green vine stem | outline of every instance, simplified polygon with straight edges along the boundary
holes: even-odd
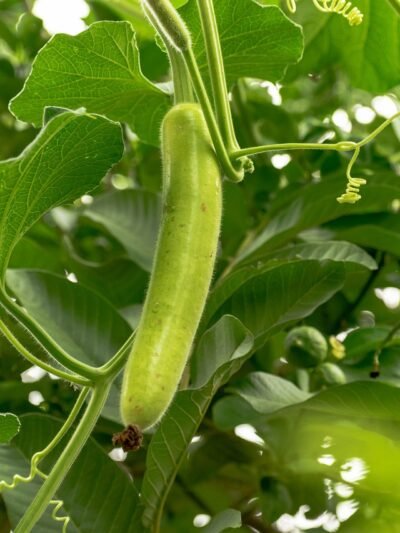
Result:
[[[0,291],[0,306],[28,331],[46,351],[54,359],[63,366],[72,372],[80,375],[90,381],[95,381],[101,377],[101,373],[96,368],[81,362],[74,358],[62,349],[48,334],[39,324],[1,290]]]
[[[106,364],[99,368],[99,370],[104,378],[114,379],[112,378],[117,375],[119,371],[121,371],[130,352],[135,335],[137,331],[134,331],[118,351]]]
[[[362,147],[369,143],[387,127],[397,119],[400,118],[400,111],[399,111],[385,121],[365,138],[357,144],[357,146]]]
[[[330,144],[314,143],[289,143],[269,145],[257,146],[238,150],[230,154],[232,158],[236,158],[264,153],[270,151],[278,151],[282,150],[286,151],[295,150],[323,150],[346,151],[355,151],[348,164],[346,173],[347,181],[346,192],[336,199],[340,203],[354,204],[362,198],[359,192],[360,186],[364,185],[368,182],[363,178],[353,177],[351,173],[354,165],[358,158],[361,148],[370,142],[395,120],[400,117],[400,112],[398,112],[384,122],[360,142],[344,141]]]
[[[21,342],[17,339],[4,322],[0,319],[0,331],[13,347],[26,359],[31,363],[38,366],[44,370],[60,378],[76,384],[87,387],[92,385],[92,382],[78,375],[69,373],[55,367],[41,360],[24,347]]]
[[[208,61],[212,89],[213,93],[217,119],[221,134],[229,152],[233,151],[239,147],[236,139],[230,107],[224,66],[218,28],[213,4],[213,0],[197,0],[197,5],[200,16]]]
[[[340,141],[342,142],[328,144],[318,143],[287,143],[263,145],[239,149],[231,153],[231,157],[234,159],[246,156],[251,156],[273,151],[283,151],[306,150],[318,150],[327,151],[331,150],[336,151],[347,151],[356,150],[358,143],[347,141]]]
[[[108,396],[111,385],[111,379],[104,382],[98,382],[93,390],[92,395],[87,408],[71,438],[50,473],[23,517],[18,524],[14,533],[30,533],[41,517],[50,503],[55,493],[56,493],[89,437],[100,415],[106,400]]]
[[[311,150],[324,150],[347,151],[351,151],[364,146],[370,142],[395,120],[400,117],[400,112],[398,112],[384,122],[360,142],[344,141],[330,144],[314,143],[293,143],[273,144],[250,147],[237,150],[231,153],[231,158],[236,159],[245,156],[255,155],[271,151]]]

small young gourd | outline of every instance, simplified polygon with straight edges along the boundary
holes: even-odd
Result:
[[[136,425],[142,430],[149,428],[159,421],[174,397],[190,353],[194,338],[205,304],[213,273],[221,220],[221,175],[202,110],[198,104],[178,104],[167,113],[162,126],[162,138],[164,209],[150,283],[143,311],[132,349],[125,369],[121,399],[121,414],[125,425]]]

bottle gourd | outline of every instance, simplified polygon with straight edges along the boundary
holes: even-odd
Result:
[[[150,282],[140,322],[124,373],[121,401],[121,414],[125,425],[137,425],[142,430],[146,430],[158,422],[167,409],[177,390],[183,371],[188,360],[195,335],[205,304],[213,273],[220,229],[222,205],[221,174],[201,108],[198,104],[177,104],[165,116],[162,127],[163,185],[163,217],[159,234]]]

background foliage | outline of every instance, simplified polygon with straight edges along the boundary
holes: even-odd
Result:
[[[255,157],[256,172],[239,185],[224,183],[224,219],[215,280],[193,353],[189,386],[180,392],[154,435],[147,435],[143,450],[125,458],[114,451],[110,459],[112,433],[120,430],[117,381],[93,436],[60,490],[72,532],[139,532],[161,521],[161,532],[222,531],[291,531],[399,532],[399,488],[400,323],[400,216],[400,129],[398,122],[362,150],[356,173],[369,179],[361,201],[353,206],[339,205],[335,199],[344,191],[347,153],[303,151]],[[26,1],[0,0],[0,178],[0,271],[14,297],[62,346],[84,362],[100,364],[109,359],[136,326],[146,290],[160,217],[160,183],[159,123],[171,103],[168,62],[135,0],[91,0],[86,31],[76,36],[49,35]],[[294,25],[277,7],[278,1],[215,0],[237,134],[242,147],[268,143],[360,140],[400,107],[400,19],[391,1],[357,0],[365,16],[363,25],[351,29],[342,17],[320,14],[308,0],[299,1]],[[10,445],[0,444],[0,480],[27,471],[30,457],[50,440],[75,401],[77,392],[62,381],[36,372],[0,337],[0,411],[18,414],[22,429]],[[313,370],[296,369],[285,360],[285,333],[297,324],[313,325],[327,337],[338,336],[346,349],[342,360],[331,346],[328,363]],[[8,532],[17,522],[38,488],[39,480],[0,497],[0,533]],[[193,32],[196,55],[205,74],[206,62],[194,0],[175,2]],[[1,443],[9,441],[18,430],[16,418],[0,416]],[[44,533],[61,529],[47,512],[35,530]],[[380,356],[380,381],[369,378],[376,356]],[[49,468],[57,455],[57,449],[45,465]]]

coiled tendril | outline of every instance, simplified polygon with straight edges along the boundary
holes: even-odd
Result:
[[[52,500],[51,499],[50,504],[55,506],[51,515],[53,519],[57,522],[63,523],[62,533],[66,533],[67,531],[68,526],[70,522],[70,517],[66,515],[67,516],[58,516],[58,513],[62,508],[64,504],[65,503],[61,500]]]
[[[344,203],[353,204],[360,200],[361,196],[359,193],[360,186],[364,185],[368,182],[364,178],[354,177],[351,174],[352,169],[354,164],[357,159],[360,152],[360,147],[357,147],[348,165],[346,175],[348,180],[347,185],[346,192],[336,199],[340,203]]]
[[[13,490],[21,483],[30,483],[37,476],[44,480],[48,479],[48,476],[38,468],[39,463],[52,451],[66,434],[72,425],[84,403],[90,388],[83,388],[75,404],[63,426],[46,448],[34,454],[31,459],[29,475],[27,476],[22,476],[18,474],[14,475],[10,484],[4,480],[0,481],[0,493],[4,490]],[[51,517],[57,522],[63,523],[62,533],[66,533],[70,518],[69,516],[59,516],[58,514],[65,503],[61,500],[52,499],[49,504],[54,506]]]
[[[352,5],[352,2],[345,0],[312,0],[317,9],[323,12],[328,13],[335,13],[341,15],[346,18],[351,26],[361,24],[363,20],[363,15],[360,10]],[[288,8],[290,12],[295,13],[296,9],[296,4],[297,0],[286,0]]]
[[[29,483],[34,480],[36,476],[38,476],[45,481],[49,477],[38,468],[39,463],[47,454],[49,450],[46,449],[36,453],[32,457],[30,467],[30,471],[28,476],[22,476],[18,474],[14,475],[10,484],[5,481],[0,481],[0,493],[4,490],[13,490],[21,483]],[[70,521],[70,517],[66,515],[64,516],[59,516],[58,513],[64,505],[63,500],[51,500],[50,504],[55,506],[51,515],[53,519],[57,522],[63,523],[62,533],[66,533]]]

